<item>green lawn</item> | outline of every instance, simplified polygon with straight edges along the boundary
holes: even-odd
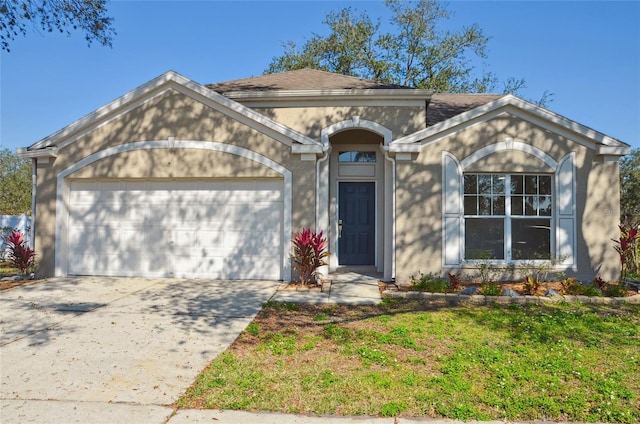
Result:
[[[180,407],[256,410],[320,414],[421,417],[443,417],[466,420],[531,420],[536,419],[635,423],[640,421],[640,305],[627,305],[614,307],[581,305],[525,306],[448,306],[442,303],[390,300],[375,307],[346,307],[279,304],[268,304],[236,342],[205,369],[194,384],[176,404]]]
[[[20,272],[17,268],[10,266],[7,262],[3,261],[0,261],[0,277],[11,276],[11,275],[15,275]]]

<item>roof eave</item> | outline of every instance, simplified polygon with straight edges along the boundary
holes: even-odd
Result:
[[[278,90],[256,91],[235,91],[221,93],[226,97],[237,101],[256,100],[264,101],[267,100],[286,100],[290,99],[299,100],[306,100],[319,99],[328,100],[332,99],[373,100],[377,99],[382,100],[429,100],[433,94],[431,90],[409,89],[334,89],[320,90]]]
[[[58,149],[55,147],[49,147],[35,150],[28,150],[28,148],[20,148],[16,149],[17,156],[20,158],[25,159],[50,158],[54,158],[58,156]]]
[[[262,115],[251,109],[193,81],[173,71],[169,71],[135,89],[56,132],[44,138],[30,146],[26,150],[35,152],[50,147],[61,147],[60,143],[72,139],[92,127],[98,122],[106,122],[118,113],[128,108],[133,107],[166,88],[173,88],[196,97],[201,101],[211,105],[215,104],[220,106],[230,113],[240,116],[252,121],[266,131],[281,139],[285,138],[295,143],[315,145],[319,143],[312,139]]]

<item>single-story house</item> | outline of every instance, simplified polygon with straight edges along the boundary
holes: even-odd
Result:
[[[406,281],[413,273],[474,272],[481,263],[503,267],[545,260],[585,280],[598,274],[607,280],[619,277],[619,260],[610,240],[619,234],[619,158],[629,152],[629,145],[512,95],[442,94],[308,69],[204,85],[173,72],[165,73],[18,153],[34,160],[34,235],[41,276],[87,275],[291,280],[291,234],[308,227],[326,233],[330,251],[329,272],[340,266],[372,265],[388,280]]]

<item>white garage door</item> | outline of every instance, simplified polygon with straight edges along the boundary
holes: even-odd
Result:
[[[90,275],[242,279],[280,279],[282,267],[282,237],[283,205],[282,180],[227,180],[180,182],[166,181],[70,182],[68,238],[69,236],[68,273],[72,275]]]

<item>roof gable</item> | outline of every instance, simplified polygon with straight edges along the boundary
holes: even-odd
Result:
[[[257,130],[293,148],[297,145],[320,146],[318,142],[253,110],[188,79],[174,71],[169,71],[126,94],[34,144],[26,149],[21,151],[20,155],[24,157],[53,156],[57,149],[67,146],[83,135],[143,104],[171,89],[176,90]]]
[[[425,129],[395,140],[389,146],[389,151],[394,152],[419,152],[424,146],[461,131],[479,123],[485,122],[504,113],[508,113],[538,125],[555,133],[563,135],[595,151],[598,155],[617,156],[622,156],[629,153],[630,147],[624,143],[560,115],[526,101],[513,95],[506,95],[467,111],[448,118]]]

